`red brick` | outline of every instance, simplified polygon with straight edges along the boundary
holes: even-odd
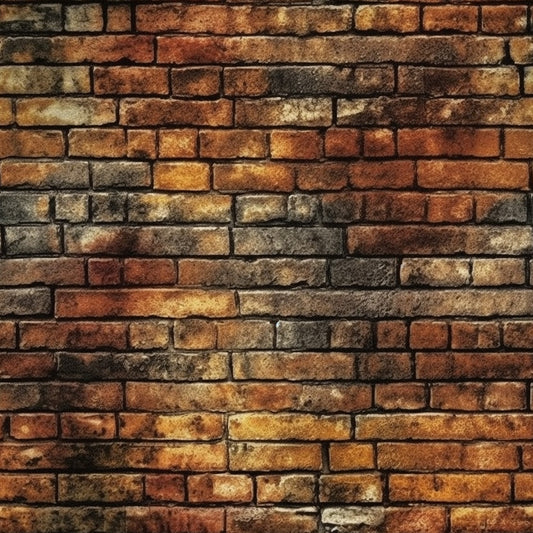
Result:
[[[504,143],[505,147],[505,157],[512,158],[527,159],[531,155],[533,148],[533,129],[505,129]]]
[[[171,259],[139,259],[131,258],[124,261],[124,280],[126,284],[151,286],[158,285],[171,285],[176,283],[176,267],[175,262]]]
[[[120,4],[116,5],[111,5],[107,7],[106,30],[108,32],[127,32],[131,30],[131,9],[129,5],[125,4]]]
[[[273,130],[270,135],[271,158],[276,159],[307,159],[311,160],[320,158],[322,154],[322,139],[319,132],[310,130],[300,131]]]
[[[93,258],[88,260],[88,274],[89,284],[98,286],[119,285],[121,281],[122,265],[118,259],[97,259]]]
[[[474,216],[474,205],[473,196],[466,194],[454,194],[452,195],[444,194],[442,195],[432,195],[428,197],[428,207],[427,218],[428,222],[437,223],[449,222],[450,223],[464,223],[472,220]]]
[[[29,378],[33,379],[42,378],[51,378],[55,375],[56,359],[53,353],[16,353],[10,352],[0,353],[0,373],[3,379],[14,379]]]
[[[396,152],[394,131],[385,129],[373,129],[364,131],[363,135],[364,157],[387,157],[394,156]]]
[[[145,478],[145,488],[146,496],[149,500],[158,502],[158,501],[181,502],[185,501],[185,481],[183,475],[169,474],[147,474]]]
[[[451,329],[452,341],[451,345],[452,349],[485,349],[496,348],[500,346],[500,329],[498,323],[486,322],[473,322],[455,321],[451,323]]]
[[[414,176],[415,170],[413,162],[409,161],[394,161],[372,162],[363,161],[365,162],[354,163],[349,167],[350,183],[354,188],[362,189],[371,188],[383,188],[398,189],[412,187],[414,183]]]
[[[181,531],[191,533],[222,533],[224,530],[224,510],[215,508],[159,507],[129,507],[127,510],[126,525],[128,533],[159,533],[166,528],[172,531]]]
[[[344,158],[345,157],[355,157],[361,154],[361,134],[359,130],[347,128],[330,128],[326,131],[325,138],[325,153],[326,157]]]
[[[14,130],[0,130],[0,157],[62,157],[65,153],[65,145],[62,132],[51,130]]]
[[[416,349],[445,349],[448,345],[449,334],[448,331],[448,324],[444,322],[428,321],[417,321],[410,324],[410,347]]]

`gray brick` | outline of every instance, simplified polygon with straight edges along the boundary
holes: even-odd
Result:
[[[50,289],[45,288],[18,288],[14,289],[0,289],[0,315],[4,316],[11,315],[15,315],[19,316],[30,315],[49,314],[52,310]]]
[[[55,218],[58,220],[74,223],[86,222],[89,218],[89,199],[88,195],[82,194],[64,194],[62,195],[58,195],[55,200]]]
[[[357,221],[361,219],[362,209],[362,196],[360,193],[348,192],[343,192],[339,193],[324,194],[322,197],[322,210],[324,223],[348,223]]]
[[[138,162],[123,162],[110,161],[106,162],[96,162],[91,164],[91,169],[93,184],[96,189],[107,188],[126,188],[149,187],[151,183],[150,167],[148,163]]]
[[[128,207],[129,219],[133,222],[204,222],[223,223],[231,221],[231,197],[226,195],[212,194],[176,194],[172,195],[158,194],[133,194],[129,196]]]
[[[378,287],[393,287],[396,283],[396,260],[392,259],[349,258],[349,259],[332,260],[330,268],[331,278],[331,282],[333,286],[355,286]]]
[[[279,321],[276,325],[276,337],[277,347],[282,348],[316,349],[327,348],[329,344],[329,324],[324,321],[303,321],[299,322],[287,321]]]
[[[288,218],[289,222],[302,223],[313,223],[318,220],[319,212],[319,201],[317,197],[311,195],[295,194],[288,197]]]
[[[9,194],[4,192],[0,197],[0,224],[14,224],[32,222],[45,222],[49,220],[49,199],[47,195],[27,194]]]
[[[113,225],[107,226],[66,226],[65,231],[65,244],[67,253],[118,255],[169,256],[180,255],[225,255],[229,253],[229,239],[228,230],[224,228],[200,227],[126,227]]]
[[[455,287],[469,284],[470,280],[470,259],[428,258],[407,258],[402,261],[400,272],[400,277],[402,285],[410,285],[415,286],[426,285],[438,287]]]
[[[62,27],[61,4],[32,4],[26,5],[22,4],[8,5],[0,5],[0,32],[54,32],[61,31]]]
[[[300,228],[274,227],[272,228],[237,228],[233,232],[235,247],[235,254],[240,255],[321,255],[325,256],[342,254],[342,233],[340,229],[334,228]]]
[[[120,222],[126,220],[126,210],[127,194],[100,193],[92,196],[91,201],[91,209],[93,221],[98,223],[107,222]]]
[[[89,170],[88,163],[79,161],[63,161],[59,162],[43,161],[27,161],[9,160],[0,163],[0,168],[1,182],[3,186],[23,188],[41,189],[58,188],[62,189],[75,188],[89,188]]]
[[[51,225],[43,225],[39,226],[27,226],[7,227],[5,230],[6,255],[28,255],[53,254],[61,252],[61,242],[59,226]]]
[[[259,223],[282,221],[287,219],[287,198],[282,195],[268,195],[248,195],[238,196],[236,200],[236,218],[237,222],[242,224]]]

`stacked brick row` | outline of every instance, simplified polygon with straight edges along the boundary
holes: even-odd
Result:
[[[531,161],[533,150],[533,67],[532,8],[526,3],[369,2],[365,4],[301,2],[64,2],[3,1],[0,8],[0,531],[6,533],[529,533],[533,522],[533,307]]]

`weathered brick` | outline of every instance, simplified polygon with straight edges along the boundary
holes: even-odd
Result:
[[[58,433],[58,427],[56,415],[49,413],[40,413],[38,414],[16,414],[11,416],[10,421],[10,435],[15,439],[20,440],[51,439],[57,437]]]
[[[483,32],[497,34],[508,34],[525,33],[527,26],[527,13],[526,6],[507,6],[502,5],[498,6],[483,6],[481,13],[481,28]]]
[[[384,507],[370,506],[358,507],[360,506],[345,506],[339,507],[328,507],[321,510],[321,520],[325,527],[326,532],[331,533],[338,531],[345,531],[370,530],[380,530],[385,520],[385,511]]]
[[[445,222],[454,223],[461,223],[471,221],[474,217],[474,199],[472,195],[468,194],[438,194],[428,196],[427,215],[427,221],[433,223],[441,223]]]
[[[476,210],[476,222],[487,223],[526,222],[527,217],[527,195],[520,193],[480,193],[474,195]]]
[[[61,474],[58,478],[58,498],[60,502],[105,502],[109,503],[136,502],[141,501],[143,489],[142,477],[137,474],[107,474]]]
[[[107,258],[103,259],[92,258],[88,260],[87,268],[88,280],[90,285],[102,286],[111,285],[119,285],[121,281],[122,271],[122,264],[116,259]]]
[[[48,474],[36,474],[30,475],[4,474],[0,476],[0,501],[22,501],[29,504],[42,503],[55,503],[55,476]]]
[[[355,378],[354,361],[354,356],[349,354],[330,352],[326,354],[310,352],[246,352],[233,354],[233,371],[235,379],[253,379],[286,380],[294,381],[301,380],[347,380]]]
[[[319,132],[312,130],[293,131],[275,130],[270,133],[270,141],[271,157],[274,159],[307,159],[311,160],[320,158],[322,154],[322,139]]]
[[[64,161],[60,162],[44,161],[40,162],[30,161],[6,160],[0,164],[0,182],[3,187],[16,187],[28,189],[69,188],[85,188],[89,186],[89,168],[86,162]]]
[[[472,284],[480,286],[486,285],[490,286],[509,285],[523,285],[525,282],[525,265],[523,259],[511,259],[499,258],[497,259],[474,259],[472,263]]]
[[[0,93],[5,94],[30,95],[35,94],[53,94],[58,92],[66,94],[72,93],[85,94],[90,93],[90,75],[88,67],[59,67],[37,66],[0,66]]]
[[[449,331],[448,324],[445,322],[424,320],[422,321],[416,321],[411,323],[409,333],[410,347],[414,349],[442,349],[448,347]]]
[[[12,224],[34,222],[47,222],[50,217],[49,199],[46,195],[28,194],[27,193],[11,194],[4,193],[0,200],[0,224]]]
[[[350,259],[344,259],[332,260],[330,267],[331,282],[333,286],[354,286],[377,287],[393,287],[396,283],[396,261],[389,259],[366,259],[352,258]]]
[[[4,158],[11,157],[20,157],[24,158],[35,157],[60,157],[64,155],[65,149],[63,136],[62,132],[54,130],[6,130],[2,129],[0,132],[0,157]],[[0,110],[0,118],[2,113]]]
[[[81,5],[66,6],[65,13],[65,30],[73,32],[100,32],[104,29],[103,11],[102,6],[98,4],[79,4]]]
[[[274,324],[268,321],[252,320],[243,321],[239,320],[229,321],[217,323],[217,347],[221,349],[264,349],[273,348],[274,344]]]
[[[248,195],[239,195],[236,199],[236,219],[239,224],[250,224],[283,221],[288,219],[288,201],[286,196],[270,194],[262,194]]]
[[[361,380],[372,381],[377,381],[402,380],[412,378],[411,359],[409,353],[383,353],[366,353],[358,354],[356,361],[358,376]]]
[[[276,324],[276,346],[280,348],[291,349],[297,348],[302,349],[313,349],[327,348],[328,344],[329,330],[329,323],[322,321],[300,321],[296,322],[290,321],[278,321]]]
[[[189,501],[196,502],[225,502],[240,503],[251,502],[253,495],[253,486],[252,479],[246,475],[224,474],[202,474],[188,477],[187,483],[188,489]]]
[[[326,131],[325,138],[325,155],[330,158],[333,157],[354,157],[360,155],[361,151],[361,135],[359,130],[348,128],[330,128]]]
[[[375,468],[374,450],[372,444],[362,443],[332,443],[329,448],[329,458],[331,470],[336,471],[363,470],[371,469]]]
[[[406,33],[414,32],[419,29],[419,8],[416,6],[393,5],[362,5],[357,8],[355,14],[355,29],[363,31],[391,32]]]
[[[159,150],[159,156],[162,158],[194,158],[197,154],[197,140],[198,134],[196,130],[190,129],[161,129],[159,132],[159,142],[158,146]]]
[[[171,88],[174,95],[186,97],[211,96],[219,95],[220,91],[222,73],[222,69],[218,67],[187,67],[189,68],[172,69],[171,74]]]
[[[89,195],[80,193],[64,193],[56,195],[55,200],[55,219],[61,221],[73,223],[87,222],[89,219]]]
[[[289,533],[296,530],[300,533],[315,533],[318,531],[317,527],[317,515],[314,507],[298,508],[291,509],[271,507],[272,508],[229,508],[227,511],[227,533],[246,533],[250,531],[261,531],[264,533]]]
[[[130,324],[129,331],[129,343],[132,348],[137,349],[164,349],[169,347],[169,325],[165,322],[138,322]]]
[[[175,262],[171,259],[138,259],[133,258],[124,260],[124,279],[125,283],[135,285],[173,285],[176,281],[176,267]]]
[[[444,258],[440,259],[426,258],[408,258],[402,260],[400,271],[400,280],[403,285],[447,287],[462,286],[469,284],[470,280],[470,261],[466,259],[448,259]]]
[[[393,193],[387,191],[383,192],[371,192],[364,194],[364,219],[371,222],[384,221],[393,222],[422,222],[426,217],[426,210],[429,217],[429,208],[426,206],[428,197],[424,194],[408,192],[404,193],[398,192]]]
[[[206,158],[224,159],[245,158],[264,158],[267,154],[267,136],[265,132],[260,130],[240,130],[232,129],[231,131],[221,130],[202,130],[199,135],[200,147],[200,156]]]
[[[381,501],[383,496],[382,491],[382,480],[379,474],[368,473],[356,474],[339,474],[321,475],[319,482],[319,498],[321,502],[334,503],[354,503],[367,502],[372,503]]]
[[[4,380],[17,379],[25,379],[54,378],[56,367],[56,359],[53,354],[39,353],[19,353],[5,352],[0,354],[0,366],[1,374]],[[15,348],[16,345],[15,324],[13,323],[9,331],[3,331],[3,339],[4,348]],[[6,330],[9,328],[2,328]]]
[[[147,474],[145,477],[145,491],[147,499],[151,501],[160,501],[183,502],[185,498],[185,483],[183,475],[169,474]]]
[[[324,222],[333,223],[346,223],[355,222],[361,219],[363,211],[363,195],[358,192],[340,192],[321,195],[322,210],[322,214]]]
[[[118,95],[143,94],[160,95],[169,94],[168,72],[166,68],[158,67],[95,67],[93,72],[94,82],[94,93],[98,95]]]
[[[353,321],[343,320],[341,321],[335,321],[330,323],[330,343],[332,348],[371,348],[373,344],[373,336],[371,323],[367,321]]]
[[[69,145],[69,154],[73,156],[90,157],[104,157],[108,158],[115,157],[117,158],[126,156],[127,146],[125,130],[115,128],[107,129],[84,128],[70,130],[68,137]]]
[[[229,251],[229,239],[228,230],[224,228],[208,227],[160,227],[154,226],[128,227],[113,225],[77,225],[65,227],[65,245],[67,253],[82,254],[127,255],[165,256],[186,255],[227,255]],[[109,217],[109,213],[105,213],[106,222]],[[110,204],[109,209],[113,208],[115,204]]]
[[[131,10],[129,5],[125,4],[120,4],[116,5],[111,5],[107,7],[106,14],[106,32],[117,32],[122,31],[127,32],[131,30]]]
[[[20,347],[24,349],[48,348],[55,349],[84,349],[111,348],[122,349],[126,348],[126,325],[118,322],[68,322],[39,321],[35,322],[21,322],[20,327]]]
[[[388,320],[386,321],[378,321],[376,327],[377,339],[376,346],[379,348],[405,348],[407,345],[408,330],[405,322],[401,320]]]
[[[130,158],[155,159],[157,152],[156,132],[151,130],[127,130],[127,156]]]
[[[455,533],[473,533],[484,527],[487,533],[526,533],[530,527],[531,521],[533,514],[533,508],[529,506],[509,506],[475,507],[472,506],[468,507],[459,507],[451,510],[450,517],[450,524],[451,530]]]
[[[439,31],[448,31],[471,32],[477,31],[478,21],[478,9],[474,6],[455,6],[425,6],[423,9],[423,29],[430,32]]]
[[[47,314],[51,312],[51,295],[49,290],[45,288],[17,288],[15,289],[4,289],[0,290],[0,315],[15,315],[19,316]]]
[[[98,413],[94,414],[88,413],[62,413],[60,417],[61,437],[65,439],[102,439],[106,440],[115,438],[117,436],[115,415],[111,413]]]
[[[171,508],[165,507],[129,507],[127,510],[127,530],[133,533],[155,533],[167,527],[174,531],[187,531],[191,533],[222,533],[224,530],[224,509],[198,507],[200,508],[176,507]]]
[[[267,503],[314,503],[316,480],[314,476],[306,474],[288,474],[286,475],[265,475],[257,476],[256,480],[257,484],[257,501],[262,504]]]
[[[217,337],[217,331],[216,324],[207,320],[197,319],[185,319],[176,322],[174,328],[174,344],[176,348],[191,349],[208,349],[216,347]]]
[[[200,195],[186,194],[175,194],[171,196],[163,194],[146,193],[144,194],[130,194],[128,200],[128,213],[130,221],[140,223],[150,223],[169,222],[178,223],[183,222],[218,223],[231,222],[231,197],[226,195],[204,194]]]
[[[7,4],[0,7],[0,30],[2,33],[7,32],[17,33],[34,32],[54,32],[61,31],[61,4],[45,4],[11,5]]]
[[[90,196],[90,201],[91,218],[94,223],[120,222],[126,220],[126,208],[127,196],[123,193],[115,193],[109,191],[105,193],[96,193]]]
[[[418,506],[413,505],[412,507],[387,507],[385,514],[385,525],[387,533],[415,533],[445,533],[447,526],[447,518],[446,509],[441,507],[432,507],[428,505]]]
[[[452,349],[477,349],[475,348],[485,349],[496,348],[500,346],[500,329],[498,323],[486,322],[477,322],[455,321],[451,323],[451,345]]]
[[[426,407],[426,390],[424,385],[420,383],[391,383],[387,384],[375,384],[375,403],[378,408],[390,410],[416,410]]]

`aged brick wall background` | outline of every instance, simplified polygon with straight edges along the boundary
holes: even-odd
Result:
[[[0,424],[0,532],[5,533],[531,533],[533,529],[533,417],[530,412],[533,371],[532,212],[530,195],[533,136],[533,47],[528,3],[422,1],[366,3],[300,1],[68,2],[12,0],[0,3]]]

